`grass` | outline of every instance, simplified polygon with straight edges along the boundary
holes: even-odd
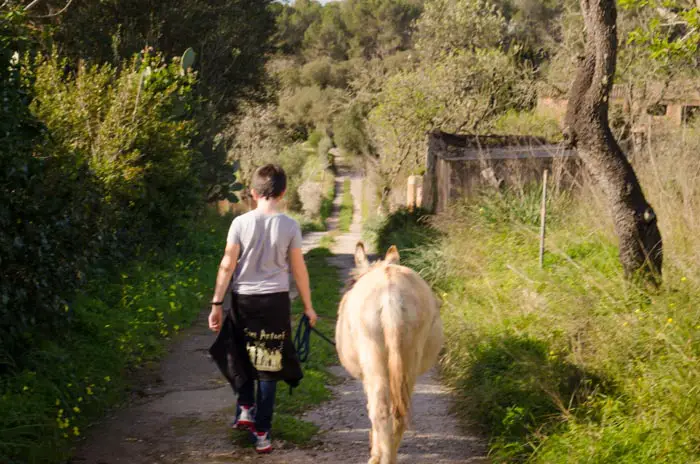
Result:
[[[296,417],[311,407],[330,399],[331,395],[327,385],[332,384],[335,379],[326,371],[327,367],[338,363],[335,348],[312,333],[311,337],[311,350],[308,361],[303,365],[304,378],[292,394],[282,383],[278,389],[272,430],[275,437],[303,446],[311,442],[318,428],[312,423],[300,420]],[[333,267],[330,272],[326,259],[333,255],[326,247],[318,247],[306,253],[306,263],[309,271],[314,308],[320,317],[316,328],[329,337],[334,338],[335,317],[340,299],[341,282]],[[303,310],[301,302],[298,298],[292,305],[294,331]],[[233,432],[238,443],[248,443],[246,433]]]
[[[433,242],[438,237],[438,231],[429,226],[427,212],[419,208],[410,211],[404,207],[387,216],[374,215],[365,222],[363,229],[363,241],[374,244],[378,253],[383,253],[393,244],[400,250],[402,258],[409,258],[421,247]]]
[[[343,184],[343,189],[341,205],[340,206],[338,227],[341,232],[349,232],[353,220],[354,204],[351,189],[351,181],[347,178]]]
[[[371,187],[368,183],[367,177],[363,181],[362,189],[361,208],[361,216],[363,221],[368,220],[371,216],[371,199],[368,191]]]
[[[430,281],[443,301],[442,312],[446,341],[441,366],[444,377],[457,393],[458,409],[465,422],[490,436],[490,456],[496,462],[571,463],[700,463],[700,311],[700,284],[697,269],[687,259],[693,248],[680,252],[684,236],[668,232],[664,287],[652,294],[626,283],[618,260],[616,243],[607,222],[601,221],[593,194],[587,190],[579,198],[551,198],[545,270],[538,269],[537,186],[523,195],[509,194],[483,197],[451,208],[450,214],[438,217],[431,222],[440,233],[417,247],[407,242],[412,237],[423,239],[421,233],[405,233],[405,220],[380,230],[378,240],[386,242],[405,237],[404,245],[415,250],[404,260]],[[659,212],[665,205],[656,200]]]
[[[124,398],[130,380],[164,354],[164,342],[192,323],[208,298],[222,250],[221,237],[225,235],[231,218],[212,217],[202,220],[186,239],[174,244],[170,249],[149,255],[109,275],[94,278],[66,307],[66,317],[73,321],[72,330],[60,343],[49,339],[35,341],[36,346],[31,359],[31,368],[0,379],[0,462],[14,464],[63,462],[69,456],[71,445],[94,420]]]
[[[338,231],[332,231],[322,237],[321,238],[319,242],[319,247],[327,248],[330,249],[334,246],[336,242],[336,238],[338,234]]]

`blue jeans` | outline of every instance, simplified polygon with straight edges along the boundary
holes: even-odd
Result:
[[[257,396],[257,400],[254,395],[255,385],[255,380],[249,379],[239,391],[236,412],[238,418],[240,414],[240,407],[245,406],[250,407],[255,406],[256,411],[255,416],[256,430],[262,432],[269,432],[271,427],[276,391],[277,381],[258,381]]]

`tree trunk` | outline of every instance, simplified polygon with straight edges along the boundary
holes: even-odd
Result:
[[[616,233],[619,238],[620,259],[627,278],[638,277],[657,286],[660,281],[662,264],[662,241],[655,214],[645,198],[634,171],[611,132],[608,119],[608,104],[616,63],[617,40],[615,0],[580,0],[587,37],[585,55],[580,61],[575,80],[572,86],[566,116],[564,134],[570,144],[577,147],[579,155],[606,195],[612,214]]]

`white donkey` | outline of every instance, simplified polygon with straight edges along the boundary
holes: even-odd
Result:
[[[368,411],[372,426],[370,437],[371,457],[368,464],[393,464],[397,462],[398,449],[410,417],[411,397],[417,378],[435,364],[443,343],[443,335],[438,302],[429,286],[416,272],[399,264],[399,253],[394,245],[389,249],[384,260],[369,264],[362,242],[356,246],[355,259],[356,267],[340,305],[336,330],[337,349],[341,363],[352,376],[362,380],[368,403]]]

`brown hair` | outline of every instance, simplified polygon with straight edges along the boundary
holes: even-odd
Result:
[[[278,198],[285,192],[287,185],[287,177],[282,167],[275,164],[268,164],[258,168],[253,175],[251,188],[256,191],[259,196],[266,199],[274,198]]]

